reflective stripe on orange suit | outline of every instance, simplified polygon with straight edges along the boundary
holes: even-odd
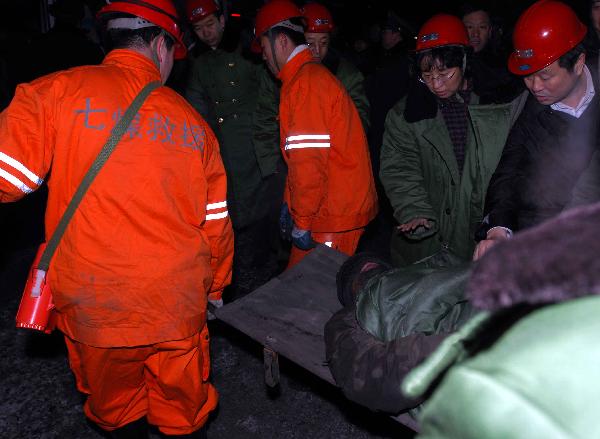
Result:
[[[351,99],[342,85],[325,67],[315,62],[309,50],[305,48],[285,64],[278,76],[282,81],[280,109],[281,148],[288,167],[286,197],[294,223],[298,228],[311,231],[315,240],[319,241],[319,234],[323,233],[355,231],[364,227],[377,213],[377,200],[366,137],[357,111]]]
[[[121,141],[92,184],[71,221],[52,261],[48,276],[58,313],[58,327],[70,338],[86,345],[104,348],[132,346],[145,346],[192,337],[205,327],[207,296],[219,299],[222,289],[230,282],[233,239],[226,204],[226,180],[216,140],[209,127],[184,99],[167,87],[161,87],[150,95]],[[46,215],[46,237],[51,235],[85,173],[107,139],[111,129],[144,85],[161,77],[158,70],[148,58],[129,50],[116,50],[107,55],[102,65],[81,67],[50,75],[18,87],[14,99],[0,117],[0,201],[14,201],[40,185],[52,166]],[[199,389],[209,407],[214,403],[207,383],[199,383]]]

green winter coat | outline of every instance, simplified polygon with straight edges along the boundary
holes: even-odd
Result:
[[[597,378],[600,361],[600,349],[596,348],[600,331],[600,296],[590,296],[553,305],[537,310],[516,323],[491,346],[469,359],[464,343],[480,332],[479,325],[452,343],[450,338],[421,366],[413,371],[404,382],[404,391],[419,387],[423,388],[440,378],[435,370],[443,371],[451,357],[457,357],[458,364],[452,366],[426,405],[421,415],[421,439],[528,439],[532,438],[583,439],[600,437],[597,420],[600,382]]]
[[[325,327],[326,358],[333,377],[346,397],[371,409],[396,414],[416,407],[424,398],[408,398],[401,393],[401,385],[405,375],[425,359],[441,341],[471,318],[476,311],[468,303],[463,292],[471,270],[468,263],[460,264],[456,257],[445,250],[419,263],[386,271],[369,279],[358,295],[355,308],[347,307],[333,315]]]
[[[470,274],[470,262],[464,262],[449,252],[443,250],[438,253],[415,264],[390,270],[369,280],[356,300],[356,318],[361,328],[380,341],[387,342],[416,333],[421,333],[427,335],[453,332],[473,315],[473,310],[465,298],[465,286]]]
[[[253,138],[253,123],[259,95],[266,93],[259,90],[262,75],[267,75],[263,63],[250,60],[243,56],[240,50],[227,51],[219,48],[201,54],[194,60],[185,94],[187,99],[205,118],[214,130],[219,140],[221,155],[227,175],[228,191],[228,207],[234,227],[239,229],[263,217],[265,213],[264,204],[264,188],[254,149]]]
[[[381,157],[380,177],[399,225],[416,218],[426,218],[433,224],[430,229],[418,229],[408,236],[398,233],[393,234],[391,251],[394,264],[398,266],[407,265],[436,253],[443,248],[448,248],[459,257],[470,260],[475,245],[474,234],[478,223],[482,220],[486,189],[499,160],[516,108],[515,104],[489,105],[477,105],[478,99],[474,94],[468,109],[469,120],[463,173],[461,177],[451,141],[441,111],[433,118],[420,120],[410,123],[405,120],[406,97],[394,106],[387,115]]]
[[[253,125],[253,138],[255,153],[260,171],[263,178],[266,178],[276,173],[283,165],[283,158],[280,149],[280,135],[278,115],[279,111],[280,82],[270,75],[266,70],[262,73],[259,79],[261,92],[258,97]]]
[[[429,395],[420,417],[422,439],[528,439],[532,438],[573,439],[600,438],[598,425],[600,349],[598,343],[600,328],[600,271],[598,261],[600,242],[597,238],[600,221],[600,202],[570,210],[527,230],[519,232],[511,239],[498,244],[490,252],[473,264],[465,295],[474,309],[482,311],[445,339],[425,361],[406,376],[402,385],[404,396],[411,398]]]

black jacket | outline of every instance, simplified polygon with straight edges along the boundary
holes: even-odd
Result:
[[[599,62],[600,50],[600,37],[593,27],[591,23],[588,28],[588,32],[584,40],[584,44],[586,49],[586,62],[594,66],[598,66]]]
[[[373,70],[367,74],[365,83],[367,96],[371,107],[370,128],[368,138],[375,178],[379,175],[379,160],[384,130],[385,119],[389,111],[407,92],[409,88],[409,59],[404,47],[399,44],[390,50],[378,49],[373,61]]]
[[[469,61],[470,73],[473,79],[474,89],[475,93],[480,96],[480,104],[505,103],[510,102],[525,90],[525,86],[522,78],[511,74],[507,68],[507,56],[503,54],[485,48],[480,52],[474,53]]]
[[[600,105],[600,90],[596,73],[591,69],[596,94],[584,114],[577,118],[540,104],[534,97],[530,96],[520,116],[510,133],[499,164],[491,180],[487,193],[485,211],[488,220],[478,230],[478,238],[482,239],[490,228],[496,226],[504,226],[516,231],[533,226],[560,213],[571,200],[573,188],[589,164],[594,151],[598,148]]]

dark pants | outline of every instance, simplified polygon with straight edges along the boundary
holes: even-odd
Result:
[[[270,229],[270,224],[266,217],[240,229],[234,229],[234,251],[232,283],[224,291],[224,302],[229,303],[251,292],[268,281],[275,275],[276,267],[271,254],[271,246],[269,241]]]
[[[365,232],[362,236],[356,252],[371,252],[376,254],[384,260],[391,261],[390,246],[392,239],[392,234],[397,224],[393,216],[393,211],[387,199],[382,191],[378,193],[379,201],[379,210],[376,216],[366,227]]]
[[[285,166],[282,159],[278,167],[278,172],[263,180],[264,192],[257,203],[264,206],[264,214],[261,218],[246,226],[234,229],[234,255],[232,284],[224,290],[224,302],[229,303],[251,292],[282,272],[285,268],[289,258],[290,244],[282,241],[279,231],[279,216],[282,203],[286,176]]]

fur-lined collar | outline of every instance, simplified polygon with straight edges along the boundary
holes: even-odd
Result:
[[[428,119],[432,119],[436,117],[438,110],[438,103],[434,94],[421,82],[413,78],[409,87],[406,102],[404,113],[405,120],[409,123],[413,123]]]
[[[404,111],[404,118],[409,123],[413,123],[428,119],[432,119],[436,117],[439,108],[445,104],[448,100],[439,99],[429,90],[427,86],[417,80],[413,79],[408,92],[406,100],[406,105]],[[457,95],[461,95],[466,92],[470,95],[469,103],[476,104],[479,99],[472,91],[472,87],[470,87],[464,92],[460,92],[449,99],[456,99]]]
[[[555,218],[518,234],[513,239],[499,243],[479,261],[473,264],[473,271],[467,289],[467,295],[475,306],[481,309],[494,310],[520,304],[540,304],[561,302],[583,296],[600,294],[600,240],[598,234],[600,230],[600,202],[567,211]]]

